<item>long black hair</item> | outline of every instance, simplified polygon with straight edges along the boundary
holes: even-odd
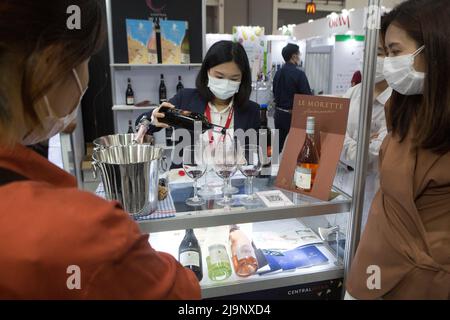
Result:
[[[211,102],[214,98],[214,94],[208,89],[208,71],[212,68],[218,65],[229,62],[235,62],[238,66],[242,74],[241,84],[238,93],[235,94],[234,98],[235,108],[242,108],[246,106],[249,100],[251,92],[251,72],[248,58],[244,48],[241,44],[230,41],[219,41],[212,46],[208,51],[203,61],[201,69],[196,80],[196,88],[204,99]]]

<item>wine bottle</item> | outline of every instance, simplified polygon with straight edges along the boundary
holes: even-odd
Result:
[[[166,86],[164,80],[164,76],[165,75],[161,74],[160,79],[161,79],[159,89],[159,96],[160,104],[167,101],[167,91]]]
[[[156,18],[154,22],[155,31],[156,35],[156,40],[157,58],[157,63],[160,64],[162,63],[162,50],[161,31],[159,18]]]
[[[184,89],[184,85],[183,87],[181,76],[178,76],[178,80],[179,80],[177,85],[176,88],[176,92],[178,93]]]
[[[262,104],[260,107],[260,131],[259,129],[260,146],[262,147],[263,153],[261,177],[266,177],[271,175],[271,166],[272,146],[271,142],[272,138],[271,131],[268,126],[267,109],[267,104]]]
[[[134,134],[134,128],[133,130],[132,120],[129,120],[128,123],[128,132],[126,133],[130,134]]]
[[[232,273],[231,265],[230,263],[228,254],[225,246],[221,244],[214,244],[208,247],[209,255],[206,259],[207,263],[208,273],[209,278],[214,281],[222,281],[230,277]]]
[[[126,92],[126,105],[134,105],[134,92],[131,85],[131,81],[129,77],[128,80],[128,84]]]
[[[185,35],[181,44],[181,63],[184,64],[189,64],[190,62],[190,50],[189,35],[188,22],[186,22],[186,30]]]
[[[192,229],[187,229],[184,238],[181,243],[179,247],[179,262],[186,268],[192,270],[195,274],[199,281],[201,281],[203,277],[202,263],[202,259],[201,250],[197,239]]]
[[[229,237],[231,244],[232,258],[234,269],[237,275],[242,277],[246,277],[251,275],[255,273],[258,268],[258,264],[255,252],[252,244],[243,231],[239,229],[239,227],[235,225],[231,225]]]
[[[177,127],[184,128],[188,130],[193,131],[195,127],[195,122],[200,122],[202,132],[212,129],[221,133],[225,135],[226,128],[210,123],[204,115],[199,113],[173,108],[162,106],[159,111],[159,112],[164,114],[166,116],[163,118],[158,118],[159,122],[161,122],[173,127]]]
[[[295,187],[300,190],[310,192],[314,184],[317,171],[319,167],[320,153],[316,145],[315,140],[314,134],[315,130],[315,117],[308,117],[307,120],[306,132],[306,136],[304,144],[302,147],[297,159],[297,166],[295,172],[294,179]]]

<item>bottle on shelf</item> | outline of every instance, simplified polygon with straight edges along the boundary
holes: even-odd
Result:
[[[127,133],[130,134],[134,134],[134,128],[133,130],[132,120],[129,120],[128,123],[128,129]]]
[[[185,35],[182,41],[181,46],[181,64],[189,64],[190,62],[190,50],[189,35],[188,22],[186,22],[186,30]]]
[[[295,187],[300,190],[307,192],[311,191],[314,184],[317,171],[319,167],[320,153],[316,145],[316,142],[314,134],[315,132],[315,117],[307,117],[306,136],[305,141],[298,156],[297,161],[297,166],[295,171],[294,180]]]
[[[238,276],[245,277],[249,276],[255,273],[258,268],[258,264],[255,252],[251,242],[242,230],[236,225],[231,225],[229,237],[231,244],[232,259],[235,272]]]
[[[157,57],[157,63],[160,64],[162,63],[162,49],[161,32],[159,16],[154,19],[154,26],[156,35],[156,39]]]
[[[231,264],[230,263],[228,254],[225,246],[221,244],[213,244],[208,247],[209,255],[206,259],[207,263],[208,272],[208,276],[211,280],[216,281],[221,281],[225,280],[231,276],[232,272]]]
[[[164,80],[164,76],[165,75],[161,74],[160,79],[161,79],[159,89],[159,96],[160,104],[167,101],[167,91],[166,86]]]
[[[132,79],[128,78],[128,83],[126,93],[126,105],[133,105],[135,104],[134,93],[134,92],[131,85],[131,80]]]
[[[181,76],[178,76],[178,83],[176,87],[176,92],[178,93],[184,89],[184,85],[183,85]]]
[[[192,131],[195,129],[195,122],[200,122],[202,132],[212,129],[223,134],[225,134],[226,129],[224,127],[213,124],[211,124],[203,114],[179,109],[166,107],[161,107],[159,112],[164,114],[166,116],[164,118],[160,118],[159,121],[173,127],[178,127],[186,129]]]
[[[271,175],[271,167],[272,147],[271,140],[272,142],[272,137],[270,128],[268,126],[268,122],[267,111],[268,105],[263,103],[260,107],[260,127],[259,134],[260,144],[262,148],[263,152],[262,166],[261,175],[262,177],[266,177]]]
[[[187,229],[184,238],[181,243],[179,247],[179,260],[180,264],[194,272],[199,281],[201,281],[203,277],[202,263],[202,259],[201,250],[197,239],[192,229]]]

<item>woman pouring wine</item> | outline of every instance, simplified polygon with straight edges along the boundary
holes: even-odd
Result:
[[[209,123],[228,129],[241,129],[245,131],[249,129],[258,130],[260,125],[259,105],[249,99],[251,92],[251,73],[247,55],[241,44],[228,41],[221,41],[214,44],[208,51],[203,61],[201,69],[197,77],[195,89],[184,89],[171,99],[152,111],[141,116],[137,119],[137,124],[146,121],[150,122],[147,133],[151,134],[169,126],[166,122],[164,109],[174,108],[197,113]],[[169,121],[176,126],[177,122]],[[177,124],[182,126],[182,122]]]

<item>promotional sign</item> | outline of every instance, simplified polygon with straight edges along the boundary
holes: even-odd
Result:
[[[299,95],[295,95],[291,128],[285,145],[278,175],[275,183],[277,187],[303,194],[327,201],[330,199],[330,193],[345,138],[350,99],[319,96]],[[315,144],[318,150],[318,160],[314,170],[313,182],[309,191],[300,188],[295,177],[298,171],[305,164],[300,164],[298,160],[303,152],[306,139],[306,130],[307,118],[311,116],[315,118]]]
[[[248,56],[249,61],[252,72],[252,81],[256,81],[259,75],[263,73],[263,67],[265,62],[267,50],[266,41],[264,35],[265,32],[264,27],[239,26],[237,27],[233,27],[233,41],[238,42],[243,46]]]
[[[332,94],[339,95],[344,95],[351,86],[351,79],[356,71],[362,71],[362,65],[364,53],[364,36],[336,35],[335,38],[335,43],[333,59],[333,67],[334,65],[332,83]]]

